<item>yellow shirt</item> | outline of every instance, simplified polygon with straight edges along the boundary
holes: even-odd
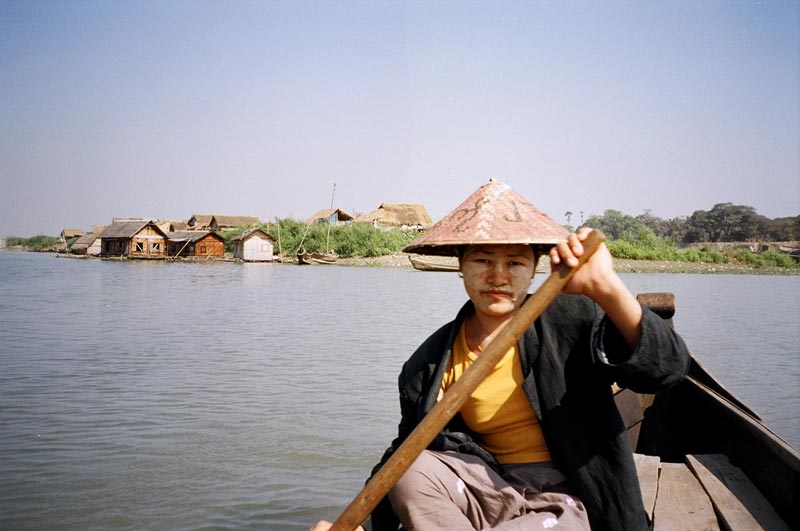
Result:
[[[516,344],[506,353],[493,370],[468,398],[460,411],[467,425],[474,433],[480,445],[495,456],[500,464],[539,462],[551,460],[538,420],[522,388],[523,376]],[[467,347],[464,324],[455,343],[451,363],[444,375],[440,397],[461,375],[478,356]]]

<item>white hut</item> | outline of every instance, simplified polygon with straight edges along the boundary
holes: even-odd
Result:
[[[274,244],[275,240],[272,236],[260,229],[256,228],[245,231],[240,235],[233,239],[234,245],[234,258],[246,261],[273,261],[274,257]]]

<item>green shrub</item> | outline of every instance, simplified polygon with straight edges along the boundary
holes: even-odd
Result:
[[[291,219],[278,219],[275,223],[265,224],[260,227],[276,239],[275,245],[276,253],[280,253],[284,256],[294,256],[301,244],[307,252],[334,252],[343,258],[356,256],[375,257],[394,253],[399,251],[420,234],[416,232],[397,229],[385,230],[374,228],[371,224],[361,223],[334,226],[324,223],[309,224]]]
[[[53,250],[60,244],[60,238],[56,236],[37,235],[29,238],[24,238],[13,236],[6,237],[6,244],[8,247],[21,246],[33,251]]]

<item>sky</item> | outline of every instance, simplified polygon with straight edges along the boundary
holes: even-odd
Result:
[[[794,1],[468,1],[182,1],[174,0],[56,1],[0,0],[0,236],[56,235],[64,228],[88,229],[120,216],[180,220],[195,214],[252,215],[264,221],[290,217],[301,220],[332,204],[350,214],[369,212],[383,203],[422,203],[437,221],[491,177],[505,182],[561,224],[612,209],[634,216],[646,211],[668,220],[725,202],[751,206],[768,218],[800,215],[800,2]]]

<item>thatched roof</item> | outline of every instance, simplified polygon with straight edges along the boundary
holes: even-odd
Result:
[[[318,211],[307,220],[307,223],[328,222],[332,217],[336,216],[333,222],[341,222],[353,220],[353,216],[337,208],[338,209],[323,209]]]
[[[63,229],[61,233],[62,238],[70,238],[83,236],[86,233],[81,229]]]
[[[398,204],[382,203],[377,209],[365,214],[363,214],[355,218],[354,222],[372,223],[379,226],[390,227],[409,227],[425,229],[433,225],[433,222],[424,206],[420,204]]]
[[[183,221],[169,220],[160,220],[155,222],[163,232],[167,233],[172,232],[179,231],[188,230],[188,226],[187,222]]]
[[[188,225],[196,230],[201,229],[218,229],[233,228],[241,226],[251,226],[260,224],[259,218],[254,216],[236,216],[195,214],[188,220]]]
[[[162,230],[154,223],[150,221],[125,221],[121,222],[115,222],[105,228],[99,236],[102,238],[132,238],[146,226],[150,225],[163,236],[166,238],[166,236]]]
[[[254,236],[260,234],[263,238],[268,239],[274,242],[275,238],[261,229],[259,228],[252,228],[233,238],[233,241],[242,241]]]
[[[192,227],[201,228],[210,228],[213,215],[197,214],[193,214],[188,221],[188,225]]]
[[[214,220],[217,228],[233,228],[241,226],[251,226],[260,224],[259,218],[254,216],[234,216],[214,215]]]

